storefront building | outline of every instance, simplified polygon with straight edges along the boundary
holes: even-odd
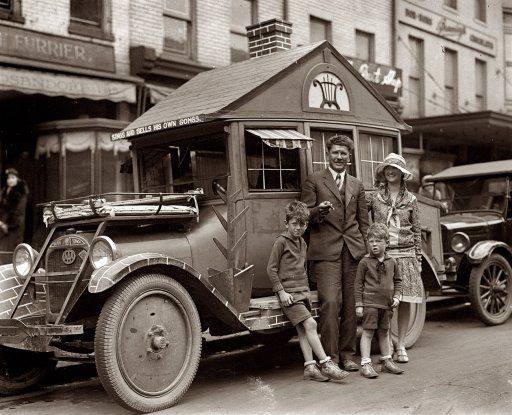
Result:
[[[128,20],[129,12],[124,1],[116,0],[83,2],[79,1],[38,1],[6,0],[0,2],[0,105],[2,116],[0,131],[0,165],[2,173],[8,167],[16,168],[29,187],[30,195],[27,212],[25,241],[37,243],[44,231],[41,227],[40,213],[37,204],[48,200],[81,197],[91,193],[129,190],[133,187],[128,167],[125,173],[121,173],[121,167],[130,156],[126,142],[113,143],[108,139],[111,133],[125,126],[135,115],[138,86],[141,80],[129,74],[128,29],[124,22]]]
[[[512,128],[512,117],[506,114],[506,87],[511,81],[506,79],[502,2],[487,0],[441,0],[428,2],[411,0],[398,0],[395,4],[397,34],[396,39],[397,65],[403,69],[403,116],[413,128],[413,133],[404,137],[404,151],[418,178],[426,174],[434,173],[453,165],[512,158],[512,147],[509,133]]]

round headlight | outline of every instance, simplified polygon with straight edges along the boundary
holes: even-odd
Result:
[[[452,237],[451,242],[451,246],[454,252],[461,253],[462,253],[467,250],[470,244],[470,240],[469,238],[465,233],[461,232],[456,232]]]
[[[101,236],[93,240],[91,248],[90,260],[93,267],[97,269],[109,264],[116,259],[117,255],[117,249],[115,243],[109,238],[105,236]]]
[[[20,277],[24,277],[28,276],[37,256],[37,252],[29,245],[25,243],[22,243],[15,248],[13,255],[13,265],[15,273]]]

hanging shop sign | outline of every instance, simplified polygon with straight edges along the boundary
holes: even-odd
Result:
[[[116,140],[124,139],[148,133],[180,127],[204,122],[206,121],[206,116],[207,115],[203,114],[171,120],[152,124],[130,129],[124,130],[118,133],[111,134],[111,140],[115,141]]]
[[[29,30],[0,25],[0,55],[22,58],[31,61],[40,61],[67,66],[91,69],[108,72],[115,72],[115,65],[114,50],[112,46],[99,44],[77,40],[59,36],[51,35]]]
[[[347,59],[356,70],[361,74],[364,79],[372,84],[384,97],[397,99],[398,97],[402,95],[402,73],[401,69],[394,68],[389,66],[372,62],[367,62],[359,59],[347,57]]]
[[[463,45],[484,53],[490,56],[496,56],[496,38],[446,16],[444,16],[404,0],[398,3],[398,16],[400,22],[428,32],[440,37]]]

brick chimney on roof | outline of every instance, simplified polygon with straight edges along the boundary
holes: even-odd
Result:
[[[250,58],[266,55],[279,51],[291,49],[291,41],[290,37],[292,32],[292,24],[281,19],[275,18],[246,27],[249,44],[249,50]]]

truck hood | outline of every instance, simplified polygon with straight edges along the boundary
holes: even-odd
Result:
[[[466,229],[476,227],[486,227],[504,222],[503,218],[499,213],[485,212],[465,212],[463,213],[449,214],[441,217],[440,222],[442,226],[449,230]]]

